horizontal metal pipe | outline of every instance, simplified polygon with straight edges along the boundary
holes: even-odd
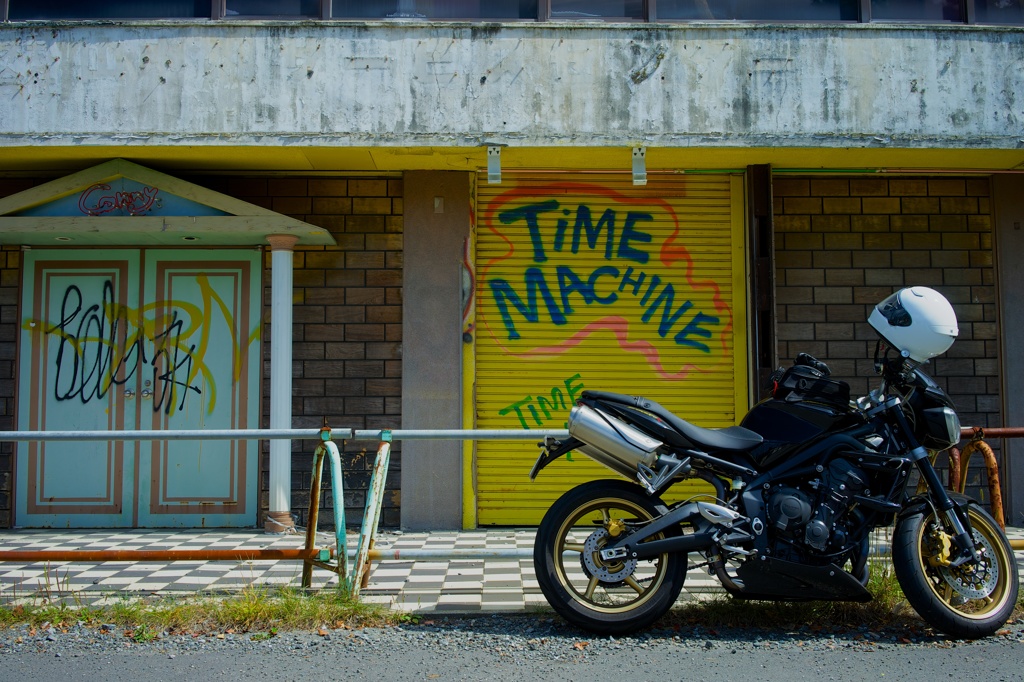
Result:
[[[0,441],[93,441],[142,440],[225,440],[264,439],[321,439],[321,429],[236,429],[232,430],[126,430],[90,431],[0,431]],[[569,437],[567,430],[458,429],[415,430],[411,429],[379,430],[359,430],[338,427],[329,431],[333,440],[542,440],[546,437],[562,439]],[[1024,437],[1024,427],[962,427],[961,438],[972,438],[980,433],[990,438],[1013,438]]]
[[[981,427],[964,427],[961,430],[961,438],[973,438],[980,434],[985,437],[994,438],[1017,438],[1024,437],[1024,428],[1018,427],[995,427],[991,428]]]
[[[260,560],[300,560],[324,558],[324,554],[333,554],[331,550],[297,548],[297,549],[237,549],[157,550],[23,550],[0,551],[0,562],[34,563],[39,562],[105,562],[109,561],[154,562],[185,561],[237,561]]]
[[[236,429],[232,430],[123,430],[97,431],[0,431],[0,441],[112,441],[161,440],[234,440],[257,439],[313,439],[320,440],[320,429]],[[352,429],[332,429],[331,437],[346,441],[351,438]]]
[[[473,560],[496,559],[523,560],[533,558],[533,548],[458,549],[370,549],[369,558],[374,561],[429,560]]]
[[[569,433],[565,430],[544,431],[540,430],[498,429],[479,429],[419,430],[398,429],[387,432],[392,440],[531,440],[542,441],[547,436],[559,439],[569,438]],[[381,440],[384,432],[369,430],[355,430],[352,440]]]
[[[0,441],[85,441],[202,440],[287,439],[321,439],[321,429],[238,429],[234,430],[122,430],[100,431],[0,431]],[[370,430],[332,429],[330,433],[333,440],[530,440],[542,441],[546,436],[557,438],[568,438],[568,431],[514,430],[470,430],[450,429],[428,430]]]
[[[330,549],[218,549],[184,550],[22,550],[0,551],[0,563],[75,562],[83,563],[120,562],[222,561],[275,560],[322,560],[326,554],[332,557],[336,554]],[[532,559],[534,550],[528,548],[462,549],[439,549],[370,549],[368,555],[371,561],[437,560]],[[356,552],[350,551],[348,557],[354,557]]]
[[[0,441],[71,441],[200,440],[289,439],[309,439],[320,440],[322,431],[318,429],[238,429],[234,430],[121,430],[99,431],[0,431]],[[338,427],[329,431],[333,440],[532,440],[541,441],[546,437],[562,439],[569,437],[567,430],[474,429],[447,429],[425,430],[404,429],[386,430],[358,430]],[[962,427],[960,436],[966,439],[973,438],[980,433],[989,438],[1024,438],[1024,427]]]

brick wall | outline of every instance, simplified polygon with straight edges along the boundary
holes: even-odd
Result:
[[[0,430],[16,430],[15,394],[16,386],[17,341],[19,333],[18,315],[19,303],[21,250],[16,247],[1,247],[0,252]],[[13,524],[13,494],[14,484],[13,461],[15,446],[9,442],[0,442],[0,528],[10,528]],[[31,188],[36,183],[24,180],[0,179],[0,198]]]
[[[945,177],[935,178],[811,178],[776,176],[773,180],[776,241],[778,348],[781,364],[788,365],[801,350],[827,361],[836,377],[849,381],[853,394],[862,394],[878,384],[872,361],[876,335],[866,321],[872,306],[902,286],[923,285],[936,289],[951,301],[958,317],[960,333],[952,348],[925,368],[952,397],[965,426],[1001,426],[998,350],[989,180],[982,178]],[[981,470],[972,470],[969,493],[987,500],[987,489],[981,490]]]
[[[293,428],[319,428],[326,418],[331,427],[362,429],[398,428],[401,424],[403,187],[399,178],[211,178],[188,178],[201,185],[329,230],[338,244],[332,247],[297,247],[294,257],[293,293]],[[344,454],[346,521],[352,525],[360,524],[378,442],[346,443]],[[292,447],[292,511],[299,525],[306,525],[315,441],[295,441]],[[265,254],[263,350],[264,354],[262,427],[269,427],[271,256],[269,249]],[[380,524],[389,527],[399,526],[401,443],[394,443]],[[320,526],[332,527],[333,511],[329,465],[325,468],[320,504]],[[261,453],[260,524],[269,503],[269,445],[265,443]]]

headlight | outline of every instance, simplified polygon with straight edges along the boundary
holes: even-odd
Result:
[[[940,407],[921,410],[924,424],[923,433],[918,435],[926,449],[943,450],[953,446],[959,442],[960,438],[961,426],[959,418],[955,411],[948,407]]]

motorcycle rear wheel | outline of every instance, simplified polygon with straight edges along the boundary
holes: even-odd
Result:
[[[981,561],[956,567],[943,566],[948,560],[947,536],[942,524],[931,511],[916,513],[902,519],[895,529],[892,554],[896,576],[908,601],[924,619],[939,630],[956,637],[975,638],[991,635],[1004,624],[1013,612],[1018,598],[1019,578],[1013,552],[1005,535],[994,520],[984,509],[972,503],[967,508],[976,547],[982,551]]]
[[[541,589],[553,609],[572,624],[598,634],[619,635],[638,631],[652,624],[671,608],[684,585],[688,556],[684,553],[664,553],[651,560],[640,561],[619,559],[607,562],[600,559],[599,550],[630,527],[648,522],[667,510],[659,498],[646,495],[638,486],[617,480],[599,480],[582,484],[564,494],[546,513],[538,529],[534,551],[535,569]],[[678,535],[680,531],[675,527],[657,535],[652,540]]]

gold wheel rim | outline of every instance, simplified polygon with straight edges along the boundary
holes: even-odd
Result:
[[[969,598],[959,593],[943,576],[938,561],[928,560],[941,550],[933,546],[933,541],[929,538],[930,528],[937,523],[934,515],[929,516],[920,526],[918,538],[919,548],[919,566],[933,595],[947,608],[965,618],[982,620],[1004,607],[1009,596],[1010,579],[1006,574],[1015,568],[998,533],[989,522],[974,511],[968,510],[976,543],[980,543],[989,556],[989,562],[1000,573],[991,592],[984,598]]]
[[[555,536],[554,563],[558,581],[573,599],[592,610],[604,613],[620,613],[637,609],[647,603],[664,583],[667,572],[667,554],[662,554],[650,561],[641,562],[632,573],[617,583],[605,584],[595,575],[588,575],[581,561],[587,535],[601,529],[618,528],[623,521],[650,520],[654,517],[641,506],[626,500],[610,497],[590,501],[574,510],[562,523]],[[611,570],[616,570],[623,562],[618,560],[604,564]],[[663,538],[664,534],[659,534],[654,538]],[[600,523],[593,523],[597,518],[601,519]],[[601,561],[596,555],[594,561]]]

